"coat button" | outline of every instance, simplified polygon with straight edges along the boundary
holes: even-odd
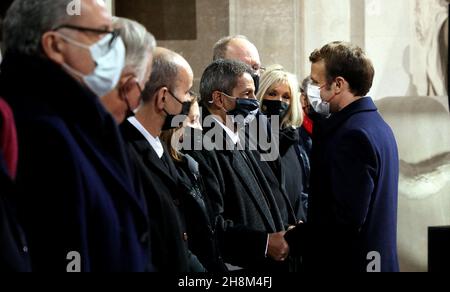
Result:
[[[183,233],[183,239],[186,243],[188,240],[188,234],[187,233]]]
[[[180,206],[180,200],[177,199],[173,200],[173,201],[175,205],[176,206],[178,206],[176,207]]]

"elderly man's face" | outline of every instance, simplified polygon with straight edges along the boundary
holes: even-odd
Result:
[[[55,31],[46,32],[43,36],[41,41],[44,54],[51,60],[60,65],[65,65],[84,75],[89,75],[95,70],[96,64],[92,57],[88,48],[106,36],[108,32],[113,32],[113,27],[112,18],[103,1],[99,0],[83,0],[81,3],[81,15],[71,17],[63,23],[61,23],[61,27]],[[81,77],[73,72],[68,72],[81,82]]]
[[[72,18],[69,24],[82,27],[108,31],[113,31],[113,25],[111,16],[102,1],[94,0],[84,0],[82,3],[81,15]],[[67,43],[64,47],[64,55],[65,63],[83,74],[87,75],[93,72],[95,68],[95,63],[92,59],[90,52],[87,50]],[[93,45],[106,35],[69,29],[61,29],[60,33],[64,34],[77,41],[88,46]]]

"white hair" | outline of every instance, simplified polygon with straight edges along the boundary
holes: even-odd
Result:
[[[129,19],[116,17],[113,20],[115,27],[119,29],[120,35],[126,47],[126,59],[125,68],[133,71],[140,82],[147,81],[144,80],[149,58],[149,53],[153,53],[156,46],[156,41],[153,35],[147,31],[145,27],[137,22]]]

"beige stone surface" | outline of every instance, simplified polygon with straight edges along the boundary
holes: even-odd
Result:
[[[428,227],[450,225],[450,116],[447,103],[447,98],[413,97],[392,97],[376,101],[380,111],[393,130],[399,147],[400,165],[398,222],[398,245],[401,267],[401,271],[427,271]]]
[[[213,53],[212,49],[214,45],[220,38],[229,34],[229,5],[228,0],[197,0],[197,36],[198,36],[197,40],[187,41],[159,41],[158,46],[166,47],[179,53],[187,59],[194,71],[194,86],[195,90],[198,90],[199,81],[204,70],[212,61]]]
[[[267,66],[275,64],[281,64],[289,71],[298,73],[303,63],[302,53],[303,49],[303,42],[301,41],[302,31],[301,32],[302,1],[294,0],[260,0],[256,2],[252,0],[230,0],[230,34],[241,34],[245,35],[251,39],[260,51],[263,66]]]

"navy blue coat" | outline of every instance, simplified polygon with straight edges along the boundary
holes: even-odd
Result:
[[[14,208],[14,201],[15,195],[13,182],[11,180],[3,161],[2,153],[0,153],[0,272],[28,272],[31,270],[31,266],[25,238],[22,229],[18,224]]]
[[[27,236],[33,271],[65,271],[70,260],[65,259],[70,251],[81,253],[81,271],[146,271],[149,261],[149,229],[145,203],[134,191],[122,140],[114,121],[101,105],[98,98],[67,74],[57,65],[47,60],[23,55],[7,54],[2,62],[0,80],[0,94],[11,106],[15,114],[19,143],[19,160],[17,182],[21,192],[18,198],[18,212]]]
[[[356,101],[321,123],[316,123],[312,158],[311,191],[309,205],[308,222],[286,236],[294,252],[301,251],[305,257],[306,268],[311,270],[366,271],[368,267],[373,268],[371,264],[377,262],[378,258],[368,253],[377,252],[380,256],[379,267],[380,271],[390,272],[399,270],[397,251],[397,213],[399,162],[397,146],[392,130],[383,120],[371,98],[366,97]]]

